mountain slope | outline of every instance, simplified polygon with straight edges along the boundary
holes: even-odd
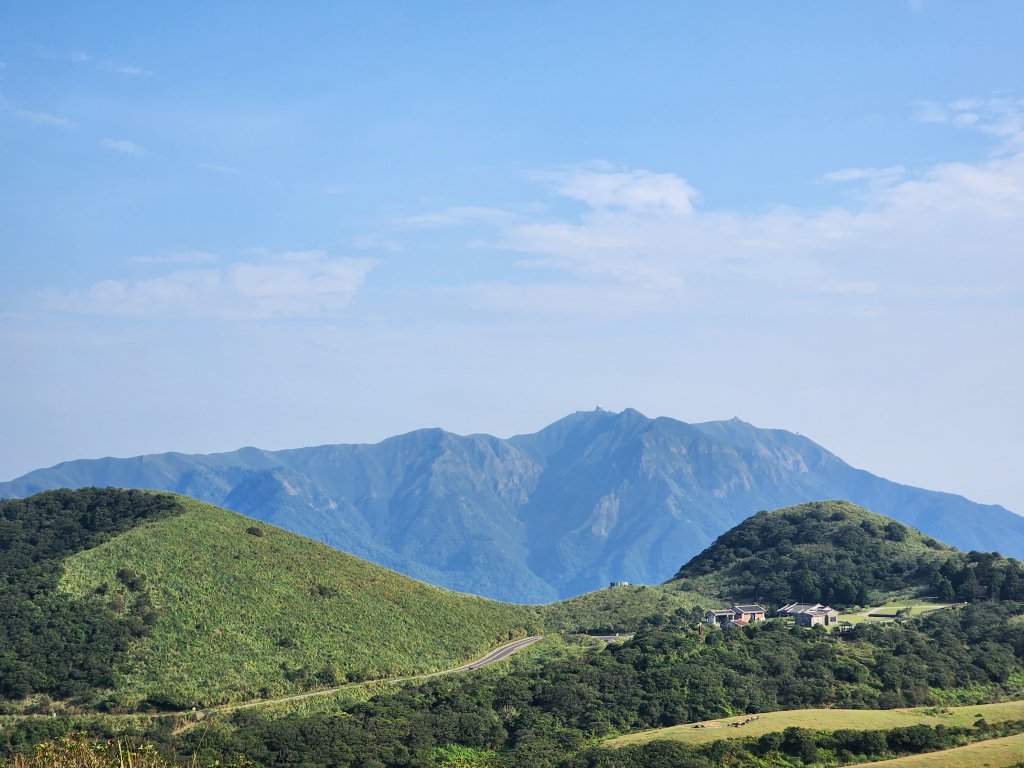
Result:
[[[996,550],[1024,558],[1024,519],[1000,507],[975,504],[959,496],[901,486],[852,467],[808,439],[785,431],[759,429],[738,420],[691,425],[668,418],[650,419],[631,409],[618,414],[602,411],[575,413],[537,432],[504,440],[484,435],[458,436],[437,429],[421,430],[370,445],[334,445],[272,452],[249,448],[229,453],[194,456],[178,454],[68,462],[0,485],[0,496],[23,496],[45,488],[91,484],[154,488],[188,494],[316,539],[353,554],[435,584],[505,600],[544,602],[593,590],[615,580],[649,583],[662,582],[719,535],[756,512],[826,498],[847,498],[966,550]]]
[[[133,708],[141,704],[178,708],[284,694],[356,680],[443,669],[473,658],[510,637],[525,635],[536,623],[533,608],[501,604],[478,597],[450,592],[403,576],[287,532],[182,496],[109,490],[99,492],[116,501],[130,492],[171,506],[156,518],[137,518],[133,527],[62,559],[58,594],[85,613],[101,610],[140,626],[132,636],[119,639],[109,680],[92,680],[92,701],[107,694],[110,706]],[[0,618],[0,635],[19,632],[6,614]],[[80,495],[98,491],[59,492],[65,509]],[[88,699],[91,693],[82,687],[74,693]]]

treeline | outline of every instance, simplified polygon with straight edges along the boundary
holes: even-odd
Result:
[[[243,755],[268,768],[297,764],[349,766],[433,766],[437,750],[451,743],[490,755],[502,765],[569,766],[597,737],[738,714],[793,708],[817,707],[886,708],[937,703],[935,689],[948,698],[969,690],[972,697],[1009,695],[1024,669],[1024,633],[1009,619],[1021,612],[1005,603],[972,605],[961,611],[946,611],[902,625],[860,627],[843,638],[773,622],[728,632],[694,629],[685,613],[639,632],[632,641],[582,658],[551,664],[515,675],[482,674],[466,678],[439,679],[354,706],[342,716],[291,717],[265,722],[254,709],[236,714],[233,733],[212,731],[195,736],[188,749],[211,759]]]
[[[77,599],[57,591],[64,558],[96,546],[146,520],[160,519],[177,513],[177,504],[173,496],[139,491],[89,488],[75,491],[61,490],[38,494],[29,499],[0,501],[0,699],[20,699],[38,692],[62,698],[84,697],[113,684],[112,671],[116,655],[124,651],[133,637],[143,634],[154,619],[143,582],[127,569],[119,574],[119,584],[107,586],[87,599]]]

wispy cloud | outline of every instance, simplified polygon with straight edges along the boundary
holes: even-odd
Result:
[[[134,280],[105,279],[80,292],[41,294],[36,302],[51,311],[99,315],[151,317],[199,317],[232,320],[257,320],[329,316],[343,309],[359,289],[375,262],[369,259],[332,258],[322,251],[305,251],[272,255],[210,267],[175,271],[155,278]]]
[[[120,63],[112,60],[98,57],[90,53],[79,50],[63,51],[37,45],[32,47],[33,55],[45,59],[70,62],[77,65],[87,66],[100,71],[132,76],[152,75],[150,71],[136,65]]]
[[[186,251],[164,252],[151,255],[131,257],[128,261],[138,264],[211,264],[219,261],[219,257],[215,253],[197,250],[188,250]]]
[[[926,101],[917,103],[917,119],[923,122],[936,123],[949,123],[960,127],[974,129],[999,138],[1010,144],[1018,146],[1024,145],[1024,99],[1002,96],[983,99],[961,99],[946,103]]]
[[[153,74],[151,71],[135,65],[123,65],[110,62],[105,62],[98,67],[102,70],[128,76],[138,77],[145,76],[149,76]]]
[[[124,139],[119,139],[105,138],[100,142],[100,146],[107,150],[140,158],[148,156],[148,152],[142,147],[134,142]]]
[[[827,173],[823,176],[823,180],[831,182],[852,182],[865,181],[883,184],[890,184],[900,180],[906,173],[906,168],[900,165],[883,168],[847,168]]]
[[[0,113],[9,115],[19,120],[36,124],[62,128],[76,128],[76,123],[68,118],[44,112],[19,108],[0,96]]]
[[[512,221],[516,218],[516,214],[506,210],[497,208],[472,206],[452,207],[443,210],[415,216],[405,217],[400,223],[409,226],[435,228],[443,228],[478,223],[498,225]]]
[[[195,167],[205,170],[217,173],[229,175],[236,174],[238,173],[237,169],[222,165],[207,163],[197,163]]]

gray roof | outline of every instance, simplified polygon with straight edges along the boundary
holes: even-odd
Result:
[[[745,613],[761,612],[765,612],[764,608],[758,605],[754,604],[748,604],[746,605],[734,605],[734,610]]]

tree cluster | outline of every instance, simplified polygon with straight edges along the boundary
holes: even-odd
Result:
[[[25,500],[0,501],[0,699],[20,699],[34,693],[44,693],[62,698],[79,697],[112,685],[112,668],[117,655],[125,650],[133,637],[143,634],[155,618],[141,577],[126,568],[118,576],[122,589],[135,594],[129,610],[122,591],[112,592],[109,584],[85,600],[57,591],[64,559],[80,551],[94,547],[146,520],[153,520],[175,514],[177,503],[171,495],[113,489],[88,488],[75,491],[61,490],[42,493]]]

